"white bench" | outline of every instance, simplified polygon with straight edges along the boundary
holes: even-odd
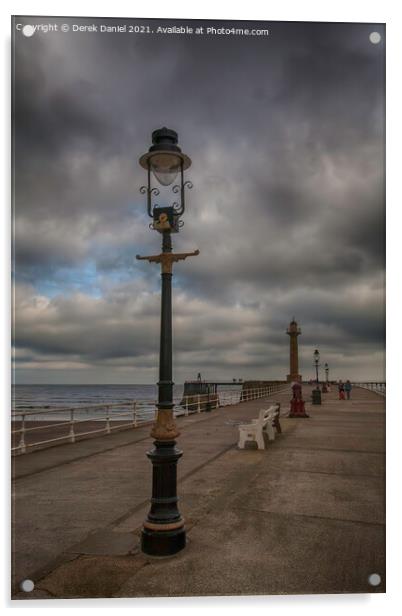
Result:
[[[242,424],[238,426],[239,430],[239,437],[238,446],[241,450],[245,448],[245,443],[248,441],[256,442],[259,449],[265,449],[264,432],[268,434],[269,441],[275,439],[275,427],[280,434],[281,430],[279,422],[280,404],[276,403],[268,409],[264,409],[260,410],[258,418],[253,420],[248,424]]]

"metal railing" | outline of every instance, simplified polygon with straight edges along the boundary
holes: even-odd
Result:
[[[385,397],[386,395],[386,383],[384,382],[355,382],[351,384],[356,387],[360,387],[364,389],[367,389],[381,395]]]
[[[109,434],[116,429],[131,428],[150,420],[150,409],[155,407],[149,400],[143,405],[140,400],[127,403],[102,404],[73,407],[56,408],[43,410],[19,411],[12,411],[12,422],[19,426],[10,433],[16,442],[19,433],[19,441],[10,448],[13,453],[27,453],[30,448],[39,447],[64,441],[74,443],[76,439],[99,433]],[[34,435],[45,432],[43,440],[32,439],[32,442],[27,442],[27,435]],[[78,429],[82,426],[83,430]]]
[[[109,434],[116,430],[128,429],[153,422],[156,402],[151,400],[137,400],[131,402],[89,405],[76,407],[69,407],[40,410],[19,410],[13,411],[11,416],[12,420],[18,427],[11,432],[13,441],[11,449],[13,454],[26,454],[34,448],[50,446],[61,442],[74,443],[78,439],[86,438],[100,433]],[[289,386],[287,384],[280,383],[253,389],[220,391],[216,394],[184,396],[174,399],[174,413],[176,417],[184,416],[255,399],[266,397]],[[38,440],[31,438],[42,432]],[[83,431],[79,429],[82,425]]]

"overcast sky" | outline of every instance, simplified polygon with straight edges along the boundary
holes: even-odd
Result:
[[[18,383],[154,383],[158,375],[160,288],[160,266],[134,260],[136,254],[158,254],[161,236],[149,229],[144,198],[138,189],[147,180],[137,158],[149,148],[152,130],[165,126],[178,131],[181,146],[194,162],[186,175],[195,185],[188,195],[183,229],[173,238],[175,251],[200,250],[200,255],[174,265],[174,381],[180,383],[201,373],[204,378],[285,378],[289,370],[289,339],[284,330],[294,315],[303,332],[299,339],[300,371],[304,378],[313,377],[313,351],[317,347],[333,378],[384,380],[384,131],[385,33],[383,25],[357,24],[206,22],[17,17],[15,24],[70,24],[70,32],[37,32],[30,38],[16,31],[14,43],[15,277],[15,378]],[[269,36],[73,33],[72,24],[182,25],[269,28]],[[382,41],[373,45],[368,35],[378,31]]]

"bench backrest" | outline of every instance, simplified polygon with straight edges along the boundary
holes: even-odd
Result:
[[[264,427],[268,422],[273,420],[277,416],[279,415],[280,411],[280,404],[276,403],[272,405],[267,409],[262,409],[260,410],[258,419],[256,423],[262,427]]]

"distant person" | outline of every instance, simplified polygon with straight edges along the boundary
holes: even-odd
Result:
[[[338,384],[339,399],[342,400],[346,399],[345,398],[345,388],[344,384],[341,379]]]
[[[344,386],[344,390],[346,391],[347,399],[350,400],[350,396],[352,388],[352,384],[351,384],[350,380],[347,380]]]

